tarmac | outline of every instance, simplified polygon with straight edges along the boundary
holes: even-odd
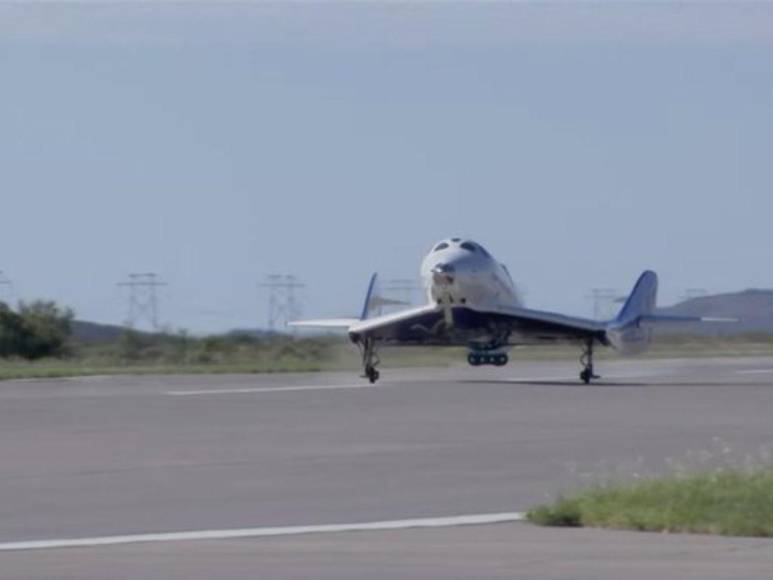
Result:
[[[548,529],[517,521],[472,525],[462,518],[522,512],[563,492],[607,477],[631,477],[675,469],[768,458],[773,451],[773,357],[669,360],[627,359],[600,362],[601,381],[588,386],[579,383],[577,363],[517,362],[503,368],[385,369],[376,387],[351,373],[259,375],[105,377],[0,382],[0,578],[57,578],[82,580],[112,578],[375,578],[766,578],[773,578],[773,540],[656,534],[583,529]],[[441,518],[444,527],[415,527],[426,518]],[[386,522],[399,522],[397,529],[378,529]],[[65,547],[68,541],[85,539],[81,547]],[[107,543],[117,535],[130,538],[120,544]],[[269,529],[292,535],[268,537]],[[377,529],[356,528],[363,522]]]

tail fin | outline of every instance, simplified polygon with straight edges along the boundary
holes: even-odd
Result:
[[[645,317],[650,315],[655,311],[656,304],[658,281],[656,273],[648,270],[642,273],[635,285],[631,293],[616,318],[616,322],[621,323],[627,323],[641,317]]]
[[[640,277],[617,317],[607,324],[606,335],[608,341],[615,348],[625,353],[632,354],[643,352],[650,343],[654,327],[666,323],[727,322],[738,322],[738,319],[726,318],[711,318],[701,317],[660,315],[655,312],[658,281],[657,275],[651,271],[645,271]]]
[[[371,277],[360,317],[360,320],[363,320],[367,319],[369,314],[373,307],[372,302],[373,297],[377,279],[377,273],[373,273]]]

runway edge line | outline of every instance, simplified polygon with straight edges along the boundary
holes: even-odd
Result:
[[[323,533],[334,533],[364,531],[380,531],[419,528],[431,528],[516,522],[524,520],[524,514],[520,512],[501,513],[393,520],[359,523],[272,527],[176,532],[168,532],[67,539],[34,540],[0,543],[0,551],[10,551],[107,546],[138,543],[229,539],[268,537]]]

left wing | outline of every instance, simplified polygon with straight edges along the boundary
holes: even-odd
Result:
[[[563,335],[569,337],[599,333],[605,330],[606,324],[600,321],[570,316],[552,312],[520,308],[504,308],[495,313],[491,313],[492,316],[504,316],[512,325],[516,329],[544,331],[557,335]]]

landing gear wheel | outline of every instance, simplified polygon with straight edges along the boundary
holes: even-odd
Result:
[[[369,380],[370,383],[373,384],[377,381],[380,375],[378,371],[373,367],[371,366],[372,367],[367,367],[365,371],[366,376]]]
[[[580,380],[584,382],[585,384],[589,384],[591,380],[592,376],[591,372],[587,369],[584,369],[580,374]]]
[[[502,366],[506,365],[508,363],[509,359],[507,354],[499,353],[491,353],[469,352],[467,359],[469,364],[473,366],[487,365]]]

